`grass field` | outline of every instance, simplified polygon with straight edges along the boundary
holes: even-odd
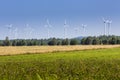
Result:
[[[20,55],[4,56],[0,56],[0,80],[120,80],[120,48],[110,48],[108,49],[102,49],[90,50],[72,51],[54,52],[42,54],[24,54]]]

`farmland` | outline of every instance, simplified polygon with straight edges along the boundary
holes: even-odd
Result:
[[[92,46],[89,46],[89,50],[84,49],[86,48],[80,50],[72,50],[70,51],[66,49],[61,52],[57,51],[58,50],[54,51],[44,52],[44,54],[30,54],[12,55],[8,55],[0,56],[0,80],[119,80],[120,78],[120,50],[119,46],[113,46],[118,48],[112,48],[111,46],[107,47],[109,46],[105,47],[108,49],[100,49],[102,48],[106,48],[104,47],[95,48],[97,47],[96,45],[94,49]],[[12,53],[12,49],[17,47],[9,47]],[[24,50],[26,48],[24,47],[20,47]],[[3,47],[2,46],[0,50],[2,50]],[[54,46],[54,50],[55,48],[57,46]],[[74,47],[70,46],[68,47],[72,47],[72,48]],[[51,48],[47,48],[48,50]],[[5,48],[8,49],[8,47]],[[87,49],[87,46],[85,46],[86,47]],[[30,48],[31,49],[34,47]],[[38,47],[37,45],[36,47]],[[43,47],[45,47],[44,45]],[[61,49],[60,47],[59,49]],[[29,49],[28,50],[29,52]]]
[[[109,48],[120,47],[120,45],[77,45],[73,46],[67,45],[69,46],[14,46],[16,47],[12,46],[8,46],[0,47],[0,55],[9,55],[22,54],[26,54],[26,53],[28,54],[33,53],[31,54],[36,53],[41,53],[52,52],[67,51],[81,50],[94,49],[100,49]]]

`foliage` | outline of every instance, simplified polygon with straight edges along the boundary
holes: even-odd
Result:
[[[11,46],[9,45],[14,46],[35,46],[35,45],[39,46],[48,45],[53,45],[51,46],[56,45],[109,45],[110,44],[111,45],[120,44],[120,36],[116,36],[112,35],[113,36],[108,36],[103,35],[103,36],[94,37],[96,36],[91,37],[93,36],[84,37],[81,39],[77,38],[69,39],[68,38],[64,39],[55,38],[45,39],[21,39],[9,40],[9,39],[7,36],[5,40],[0,40],[0,46]]]
[[[62,45],[69,45],[69,39],[63,39],[62,41]]]
[[[57,40],[54,38],[48,42],[48,45],[57,45]]]
[[[109,45],[113,44],[111,45],[116,44],[120,44],[120,36],[116,36],[112,35],[113,36],[104,36],[92,37],[90,36],[82,39],[81,42],[82,45],[98,45],[99,44],[107,45],[111,44]]]
[[[10,46],[11,44],[11,43],[8,37],[7,36],[3,42],[3,45],[6,46]]]
[[[91,45],[92,43],[92,37],[87,37],[85,41],[85,45]]]
[[[79,44],[77,40],[78,39],[73,39],[70,41],[70,45],[78,45]]]

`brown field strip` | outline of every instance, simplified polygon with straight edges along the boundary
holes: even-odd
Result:
[[[18,46],[14,47],[10,46],[6,47],[0,47],[0,55],[11,55],[18,54],[33,53],[44,53],[49,52],[62,51],[66,51],[81,50],[94,49],[109,48],[120,47],[120,45],[78,45],[76,46],[20,46],[16,47]]]

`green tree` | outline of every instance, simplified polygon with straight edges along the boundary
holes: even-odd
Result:
[[[3,46],[3,42],[4,41],[0,40],[0,46]]]
[[[92,42],[93,45],[97,45],[100,44],[100,40],[98,38],[94,38]]]
[[[16,45],[17,46],[27,46],[27,41],[23,39],[24,40],[17,40]]]
[[[52,40],[48,42],[48,45],[57,45],[57,41],[54,37]]]
[[[59,41],[58,40],[57,45],[61,45],[61,41]]]
[[[116,44],[117,43],[117,39],[114,37],[108,42],[111,44]]]
[[[17,46],[17,40],[13,40],[12,42],[12,46]]]
[[[81,44],[84,45],[85,45],[85,42],[86,38],[84,38],[81,40]]]
[[[85,41],[86,46],[87,45],[91,45],[92,43],[92,37],[87,37]]]
[[[109,43],[110,42],[106,39],[104,39],[103,41],[102,39],[102,44],[106,44],[105,45]]]
[[[116,44],[120,44],[120,39],[117,39],[116,42]]]
[[[42,44],[40,45],[47,45],[49,43],[44,39],[45,40],[41,39],[40,43]]]
[[[6,37],[3,43],[4,46],[10,46],[11,44],[11,43],[8,37]]]
[[[78,43],[77,39],[73,39],[70,41],[70,45],[77,45]]]
[[[62,41],[62,45],[69,45],[69,39],[63,39]]]

